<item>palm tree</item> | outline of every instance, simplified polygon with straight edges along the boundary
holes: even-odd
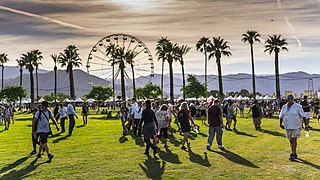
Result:
[[[3,53],[1,54],[0,55],[0,65],[2,69],[2,86],[1,86],[3,90],[4,86],[4,64],[9,61],[8,56],[7,58],[8,55],[4,53]]]
[[[52,54],[51,57],[53,59],[54,63],[54,80],[55,78],[54,91],[55,99],[56,101],[57,89],[57,63],[59,60],[60,56],[56,54]]]
[[[166,60],[165,57],[166,59],[165,55],[166,56],[165,52],[163,48],[164,48],[164,44],[169,43],[170,40],[167,39],[167,37],[162,37],[157,41],[156,52],[157,50],[156,55],[158,55],[158,60],[161,61],[162,61],[162,66],[161,83],[161,89],[162,93],[161,95],[161,99],[163,99],[163,80],[164,68],[164,64]]]
[[[126,63],[124,47],[122,48],[118,46],[117,45],[112,55],[112,59],[110,60],[112,64],[112,66],[119,65],[121,82],[121,93],[122,101],[126,101],[125,84],[125,63]]]
[[[115,76],[114,71],[114,53],[116,49],[116,45],[114,44],[109,44],[111,45],[107,46],[106,50],[106,54],[107,56],[111,56],[112,73],[112,85],[114,96],[113,95],[114,100],[113,98],[114,101],[113,101],[115,104],[115,98],[116,94],[115,89],[115,79],[114,74]],[[114,105],[113,107],[115,107]]]
[[[288,48],[284,46],[288,45],[286,41],[286,39],[282,39],[281,36],[282,35],[271,35],[273,36],[269,36],[268,40],[266,40],[265,45],[266,43],[264,52],[269,52],[270,54],[271,55],[274,51],[275,55],[275,67],[276,85],[276,96],[278,101],[280,101],[281,97],[280,93],[280,89],[279,70],[279,53],[282,51],[288,51]]]
[[[260,36],[260,34],[256,31],[252,30],[248,30],[246,34],[243,34],[243,36],[242,40],[244,43],[249,42],[251,51],[251,58],[252,74],[252,78],[253,94],[253,98],[256,99],[256,93],[255,76],[255,72],[254,59],[253,46],[254,42],[260,42],[259,38]]]
[[[35,109],[34,108],[34,77],[33,78],[34,64],[36,63],[37,59],[36,55],[31,51],[24,54],[23,53],[21,59],[23,63],[23,64],[27,70],[28,69],[30,76],[30,90],[31,106],[31,110]]]
[[[20,67],[20,85],[22,88],[22,83],[23,71],[24,61],[21,59],[16,59],[17,62],[19,67]],[[20,93],[19,98],[19,109],[21,109],[22,105],[21,107],[22,96]]]
[[[66,72],[69,73],[70,89],[70,97],[75,100],[74,80],[73,73],[73,67],[80,67],[81,64],[82,66],[81,60],[79,56],[78,49],[75,45],[69,45],[64,49],[63,53],[60,53],[59,63],[61,64],[61,67],[67,67]]]
[[[210,53],[210,48],[212,45],[212,44],[209,38],[203,37],[197,42],[196,46],[197,50],[201,52],[202,53],[204,53],[205,59],[205,83],[206,87],[208,86],[207,77],[207,53]]]
[[[40,62],[42,58],[43,58],[42,53],[40,50],[36,49],[37,50],[33,50],[31,51],[35,54],[36,58],[36,61],[34,62],[34,66],[36,70],[36,85],[37,99],[39,99],[39,87],[38,72],[38,68],[40,64],[41,66],[41,62]]]
[[[186,45],[181,45],[183,46],[176,47],[175,52],[176,50],[175,54],[178,55],[174,58],[178,58],[177,59],[180,63],[182,68],[182,72],[183,86],[183,99],[186,99],[185,94],[185,79],[184,64],[183,56],[187,54],[190,51],[191,47],[189,47]]]
[[[222,55],[224,56],[228,56],[228,57],[233,54],[227,50],[231,48],[228,45],[228,41],[225,41],[223,38],[219,37],[218,38],[214,37],[213,38],[213,44],[211,48],[210,47],[210,52],[209,59],[213,58],[214,56],[216,59],[216,61],[218,70],[219,88],[219,97],[221,101],[222,101],[224,97],[223,90],[222,74],[221,65],[221,59]]]
[[[130,64],[132,72],[133,89],[133,97],[135,97],[136,93],[135,79],[134,68],[134,60],[132,60],[136,57],[137,53],[137,52],[130,50],[126,52],[125,55],[125,61],[129,64]]]

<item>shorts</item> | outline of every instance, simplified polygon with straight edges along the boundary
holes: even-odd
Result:
[[[261,119],[263,118],[259,117],[257,118],[253,118],[253,124],[256,125],[260,125],[261,123]]]
[[[310,112],[304,112],[306,117],[306,119],[310,119]]]
[[[4,118],[5,123],[6,122],[9,122],[10,124],[10,118]]]
[[[291,140],[293,138],[300,138],[301,136],[301,132],[300,134],[301,129],[286,129],[286,135],[289,140]]]
[[[160,130],[160,134],[158,136],[159,139],[161,139],[161,137],[166,138],[168,138],[168,128],[161,128]]]
[[[43,144],[47,143],[48,135],[50,133],[45,133],[41,132],[36,134],[38,135],[36,136],[40,137],[39,141],[41,141],[39,142]]]

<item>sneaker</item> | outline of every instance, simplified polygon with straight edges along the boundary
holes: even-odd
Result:
[[[206,148],[209,152],[211,150],[210,146],[206,146]]]
[[[187,144],[188,149],[189,148],[190,149],[191,148],[190,143],[189,141]]]
[[[298,157],[296,153],[294,153],[295,159],[299,158]]]
[[[224,149],[224,145],[218,145],[219,150],[220,149]]]
[[[233,131],[239,131],[235,128],[233,128]]]
[[[35,158],[41,158],[41,154],[37,154],[37,157]]]
[[[49,161],[51,161],[54,156],[53,154],[49,154],[48,157]]]
[[[181,150],[186,150],[187,149],[184,145],[183,147],[182,145]]]
[[[29,154],[32,155],[33,155],[37,153],[36,151],[33,151]]]
[[[295,160],[295,156],[292,152],[292,154],[290,154],[289,160],[294,161]]]

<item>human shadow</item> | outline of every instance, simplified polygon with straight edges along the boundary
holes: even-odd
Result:
[[[168,139],[168,143],[169,141],[171,145],[172,144],[176,147],[180,146],[182,144],[181,141],[178,141],[175,136],[169,136]]]
[[[235,163],[243,165],[254,168],[259,168],[261,167],[257,166],[251,162],[244,158],[239,155],[236,154],[232,152],[225,149],[222,149],[222,151],[209,150],[212,152],[214,152],[221,155],[230,161],[234,162]]]
[[[120,137],[119,140],[120,143],[124,143],[124,142],[128,141],[128,140],[125,135],[124,135]]]
[[[63,140],[66,140],[69,136],[70,138],[70,135],[66,135],[66,136],[61,137],[54,140],[53,139],[53,143],[58,143]]]
[[[2,130],[0,130],[0,134],[1,133],[5,131],[7,130],[4,129]]]
[[[81,128],[87,126],[85,125],[80,125],[76,126],[76,128]]]
[[[262,134],[263,133],[266,133],[274,136],[285,137],[287,136],[283,133],[272,131],[264,129],[261,129]]]
[[[310,131],[315,131],[320,132],[320,129],[319,129],[314,128],[310,129]]]
[[[180,164],[182,163],[179,159],[178,155],[173,153],[172,152],[171,150],[167,149],[165,150],[167,151],[160,151],[159,153],[159,157],[164,161],[169,162],[173,164]]]
[[[135,140],[135,144],[142,147],[144,146],[144,141],[142,137],[134,135],[132,132],[127,133]],[[120,139],[119,140],[120,142]]]
[[[296,159],[300,161],[297,161],[297,162],[312,166],[313,167],[319,170],[320,170],[320,165],[317,165],[308,161],[304,160],[300,158],[298,158]]]
[[[232,131],[238,135],[246,136],[254,138],[258,137],[257,136],[250,134],[249,134],[245,132],[240,131],[236,130],[238,131]]]
[[[203,166],[210,167],[211,165],[209,161],[208,162],[208,158],[207,153],[204,153],[204,157],[200,156],[202,155],[196,154],[190,149],[188,151],[190,161],[194,163],[196,163]]]
[[[55,134],[54,134],[50,136],[50,138],[54,138],[60,136],[61,136],[62,133],[60,132]]]
[[[27,166],[22,169],[21,169],[17,171],[18,170],[13,170],[1,177],[0,179],[22,179],[26,177],[26,175],[33,171],[39,166],[45,163],[47,163],[50,161],[47,161],[40,163],[36,165],[35,164],[37,161],[37,159],[34,160]]]
[[[166,162],[164,161],[160,162],[159,160],[158,162],[158,158],[150,158],[152,157],[148,155],[148,159],[143,162],[144,165],[143,166],[140,162],[139,165],[141,168],[145,173],[148,178],[155,179],[161,179],[163,174],[164,174]]]
[[[10,164],[8,164],[5,166],[0,170],[0,174],[1,174],[18,166],[27,160],[30,156],[26,156],[26,157],[21,158]]]
[[[208,137],[208,135],[200,132],[197,134],[200,135],[203,137]]]

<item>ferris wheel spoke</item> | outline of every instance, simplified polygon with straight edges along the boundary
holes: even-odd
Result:
[[[150,72],[150,70],[148,69],[135,68],[135,70],[137,70],[143,72]]]
[[[142,63],[140,64],[134,64],[135,67],[139,66],[143,66],[150,65],[150,63]]]
[[[144,59],[148,57],[150,55],[147,55],[143,57],[138,58],[140,59],[135,59],[134,62],[136,62]]]
[[[111,59],[109,59],[107,60],[96,55],[93,55],[94,57],[108,63],[110,63]],[[107,57],[106,55],[105,57]]]

